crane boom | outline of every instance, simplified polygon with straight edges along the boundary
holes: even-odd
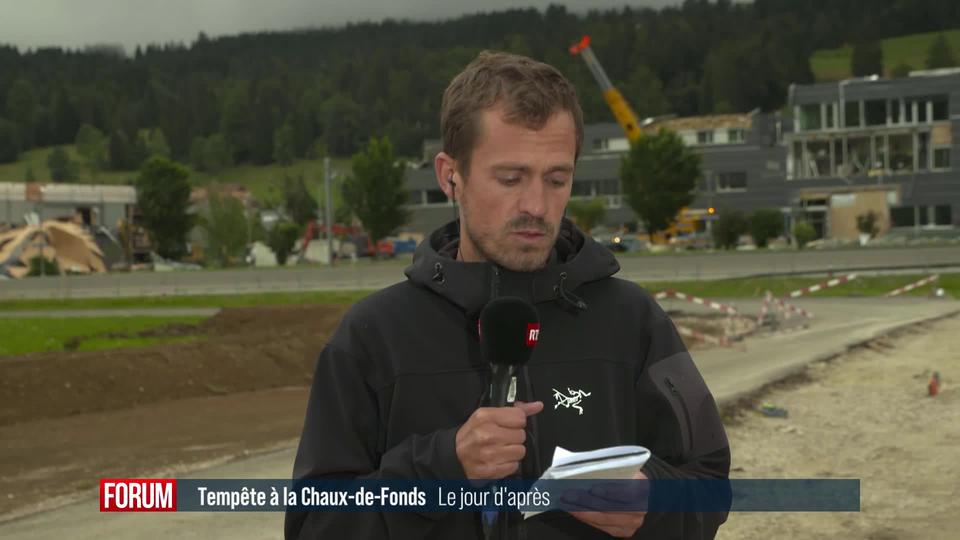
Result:
[[[581,56],[600,86],[603,93],[603,97],[613,113],[616,120],[626,134],[629,141],[633,142],[640,137],[642,133],[640,129],[638,118],[621,93],[611,82],[600,63],[591,49],[589,36],[584,36],[581,41],[570,47],[570,54]]]

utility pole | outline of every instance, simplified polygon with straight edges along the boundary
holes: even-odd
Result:
[[[330,157],[324,157],[325,188],[325,220],[327,240],[327,250],[331,267],[334,261],[333,242],[333,233],[332,235],[333,219],[331,189],[332,175]]]

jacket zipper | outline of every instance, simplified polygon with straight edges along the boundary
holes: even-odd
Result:
[[[495,263],[492,264],[493,272],[491,283],[490,300],[492,300],[499,297],[500,277],[500,270],[499,266]]]
[[[689,440],[689,448],[688,450],[692,452],[693,448],[693,444],[692,423],[689,411],[687,405],[678,388],[669,376],[664,378],[664,380],[670,391],[677,399],[682,409],[687,428],[687,432]]]

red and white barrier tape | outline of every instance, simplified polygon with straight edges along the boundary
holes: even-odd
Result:
[[[690,302],[730,315],[735,315],[739,313],[735,307],[710,300],[690,295],[680,292],[672,290],[668,290],[657,293],[654,298],[658,300],[671,297]]]
[[[939,277],[938,275],[933,275],[892,291],[884,295],[887,297],[893,297],[910,291],[937,281]]]
[[[814,318],[814,315],[810,312],[794,305],[780,298],[774,298],[773,301],[777,303],[780,308],[784,309],[788,313],[796,313],[800,315],[810,319]],[[786,317],[789,318],[789,315]]]
[[[825,282],[790,292],[786,297],[794,298],[819,291],[823,289],[830,288],[853,280],[857,278],[857,273],[852,273],[847,275],[829,280]]]
[[[810,319],[814,318],[813,313],[798,307],[780,298],[775,298],[770,291],[767,291],[760,313],[757,318],[757,325],[761,326],[763,321],[770,309],[771,304],[775,304],[778,310],[783,313],[785,319],[789,319],[793,313],[803,316]]]
[[[697,331],[685,326],[675,325],[677,330],[680,335],[693,338],[720,346],[727,346],[731,343],[725,338],[720,337],[720,338]]]
[[[765,297],[763,304],[762,304],[760,313],[757,318],[757,327],[761,326],[769,310],[770,305],[772,301],[772,293],[769,291],[767,291]]]

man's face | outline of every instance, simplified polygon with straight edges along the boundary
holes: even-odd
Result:
[[[571,113],[564,111],[556,112],[540,130],[533,130],[518,124],[505,123],[500,108],[495,107],[482,112],[480,134],[472,152],[469,175],[464,181],[458,183],[456,193],[461,209],[461,253],[465,260],[489,260],[513,271],[534,271],[545,265],[556,240],[564,210],[570,196],[575,162],[576,143],[575,126]]]

